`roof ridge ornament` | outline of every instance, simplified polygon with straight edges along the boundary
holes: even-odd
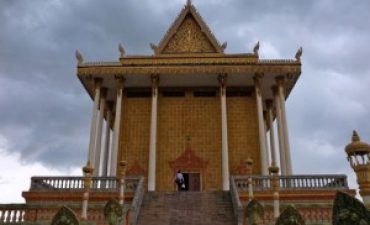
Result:
[[[186,6],[190,7],[192,5],[192,1],[191,0],[187,0]]]
[[[297,51],[295,57],[295,58],[297,62],[301,62],[301,57],[303,53],[303,49],[301,46]]]
[[[253,49],[253,52],[256,57],[259,57],[259,49],[260,45],[259,40],[255,45]]]
[[[125,55],[125,50],[121,43],[120,44],[119,42],[118,47],[120,54],[120,58],[123,58]]]
[[[83,64],[84,60],[82,55],[78,49],[76,49],[75,54],[76,60],[77,58],[78,65]]]
[[[157,50],[159,50],[158,46],[153,43],[150,43],[150,46],[152,50],[153,50],[155,55],[156,55],[160,52]]]
[[[221,46],[222,51],[224,51],[225,50],[227,46],[227,42],[225,41]]]

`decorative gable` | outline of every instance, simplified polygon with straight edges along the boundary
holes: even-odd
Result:
[[[177,53],[217,53],[217,49],[214,47],[205,34],[201,31],[201,27],[197,23],[192,15],[188,14],[185,18],[175,34],[171,37],[167,44],[164,48],[162,52],[166,54]]]
[[[151,46],[155,52],[155,54],[173,54],[196,53],[218,53],[222,54],[226,47],[226,43],[220,45],[204,21],[190,1],[189,0],[186,6],[185,6],[163,38],[158,46],[151,44]]]
[[[145,176],[147,175],[147,171],[141,166],[137,160],[136,159],[133,165],[126,173],[127,175],[136,176]]]
[[[177,158],[174,160],[169,162],[171,168],[175,171],[180,169],[183,170],[201,169],[205,169],[207,167],[208,161],[203,159],[200,157],[196,156],[190,145],[190,140],[188,139],[186,148],[184,152]]]

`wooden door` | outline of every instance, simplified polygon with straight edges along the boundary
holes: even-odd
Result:
[[[188,176],[189,191],[200,191],[201,189],[200,173],[189,173]]]

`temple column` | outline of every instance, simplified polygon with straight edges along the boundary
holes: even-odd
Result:
[[[272,106],[273,101],[271,99],[267,99],[269,100],[266,100],[267,112],[267,127],[271,128],[270,129],[269,138],[270,136],[270,148],[271,162],[270,166],[273,167],[277,166],[276,165],[276,161],[275,144],[275,140],[274,127],[272,121],[273,121]]]
[[[100,89],[102,81],[101,79],[96,79],[94,80],[95,86],[94,101],[92,117],[91,121],[90,132],[90,138],[88,156],[88,163],[89,161],[92,165],[94,161],[94,159],[95,141],[96,133],[96,126],[97,112],[99,103],[100,95]]]
[[[284,83],[284,78],[282,77],[278,77],[280,78],[277,78],[278,89],[280,105],[281,109],[281,114],[283,129],[284,135],[285,153],[286,167],[286,171],[287,175],[292,175],[292,166],[290,150],[289,139],[288,128],[286,115],[285,100],[285,93],[284,95],[285,90]]]
[[[223,191],[229,191],[230,187],[229,174],[229,167],[228,146],[228,140],[227,123],[227,119],[226,98],[226,85],[227,75],[225,74],[219,74],[218,78],[220,85],[220,90],[221,112],[221,119],[222,141],[222,187]]]
[[[287,175],[285,153],[284,134],[284,129],[282,123],[281,109],[280,104],[281,104],[279,98],[278,89],[275,85],[272,89],[273,89],[274,98],[276,114],[276,118],[278,131],[279,149],[280,162],[281,172],[282,175]]]
[[[118,86],[117,89],[117,93],[116,108],[114,125],[113,144],[113,148],[111,158],[111,171],[110,176],[116,176],[117,174],[117,164],[119,148],[120,131],[121,125],[121,117],[122,99],[124,83],[125,81],[124,77],[117,77]]]
[[[266,160],[267,170],[268,172],[268,168],[270,164],[270,153],[269,149],[267,133],[268,131],[268,112],[266,111],[263,112],[264,122],[264,132],[265,148]]]
[[[94,174],[94,176],[99,176],[100,172],[100,164],[101,146],[101,142],[103,130],[103,126],[105,107],[105,89],[102,89],[101,92],[99,110],[99,116],[97,132],[95,150]]]
[[[104,176],[108,176],[108,162],[109,160],[110,136],[111,138],[110,133],[111,112],[110,110],[107,110],[106,126],[105,131],[105,137],[104,154],[102,170],[102,175]]]
[[[108,159],[108,170],[107,172],[109,176],[113,176],[112,173],[113,172],[112,165],[113,156],[114,152],[115,132],[114,128],[115,124],[115,113],[112,112],[112,121],[111,138],[111,145],[109,154]]]
[[[155,191],[156,185],[156,155],[157,133],[157,113],[158,91],[158,86],[159,76],[157,75],[152,75],[151,80],[152,78],[152,103],[151,114],[150,135],[149,157],[148,183],[148,191]]]
[[[265,137],[266,139],[265,131],[263,113],[263,106],[261,89],[260,84],[260,79],[262,75],[259,74],[254,77],[255,86],[255,90],[257,109],[258,120],[259,132],[259,137],[260,151],[261,165],[261,169],[262,175],[268,175],[268,166],[266,150],[266,142]]]

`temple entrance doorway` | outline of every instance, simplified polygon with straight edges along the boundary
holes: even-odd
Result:
[[[188,191],[201,191],[201,178],[200,173],[185,173],[187,172],[183,173],[185,182],[185,190]]]

